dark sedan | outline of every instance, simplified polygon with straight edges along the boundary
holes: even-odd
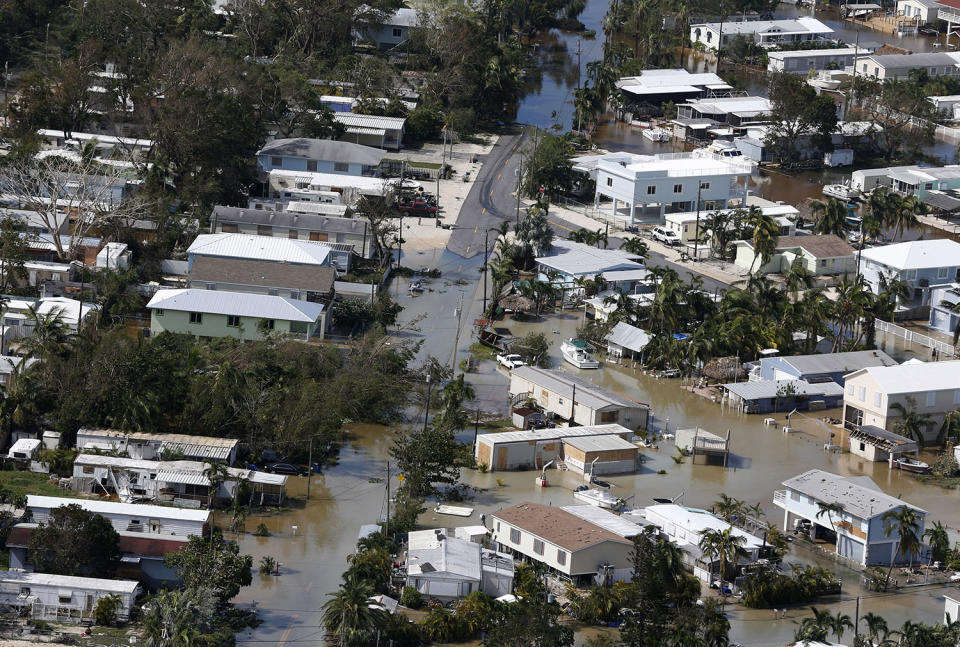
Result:
[[[287,463],[275,463],[266,466],[264,470],[270,473],[290,475],[307,476],[309,473],[308,469],[304,467]]]

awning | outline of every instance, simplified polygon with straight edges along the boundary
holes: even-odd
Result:
[[[941,192],[932,192],[922,198],[922,202],[941,211],[951,212],[960,209],[960,198]]]
[[[362,134],[378,136],[385,136],[386,131],[382,129],[362,127],[346,127],[345,132],[352,134]]]
[[[209,486],[211,482],[202,473],[196,472],[188,472],[158,471],[156,479],[159,482]]]

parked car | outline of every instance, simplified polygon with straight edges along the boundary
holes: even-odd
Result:
[[[303,476],[307,476],[310,472],[307,468],[293,464],[287,463],[273,463],[265,467],[265,471],[270,473],[279,474]]]
[[[652,231],[652,236],[654,240],[658,241],[671,246],[679,246],[681,243],[681,239],[677,233],[663,227],[655,227]]]
[[[501,365],[509,369],[513,369],[522,366],[526,364],[519,354],[498,354],[496,357],[497,362]]]
[[[396,208],[404,217],[416,216],[414,217],[433,217],[437,215],[437,207],[432,206],[423,200],[414,200],[413,202],[397,205]]]

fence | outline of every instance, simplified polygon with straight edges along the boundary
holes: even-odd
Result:
[[[876,331],[886,333],[894,337],[903,339],[909,343],[914,343],[926,348],[934,350],[941,359],[947,359],[956,357],[956,348],[951,344],[937,340],[931,337],[880,319],[875,319]]]
[[[625,228],[624,220],[619,220],[611,215],[609,205],[605,208],[579,202],[570,198],[561,196],[557,204],[569,210],[581,213],[586,216],[605,223],[613,230],[623,231]]]

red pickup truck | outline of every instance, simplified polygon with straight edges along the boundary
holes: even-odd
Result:
[[[425,201],[420,200],[416,200],[409,203],[396,205],[396,209],[405,217],[413,216],[420,217],[433,217],[437,215],[437,207],[431,205]]]

